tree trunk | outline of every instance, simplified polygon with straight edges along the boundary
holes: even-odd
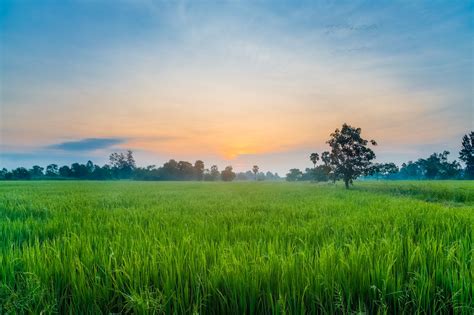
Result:
[[[348,189],[349,189],[349,180],[347,179],[344,180],[345,184],[345,188]]]

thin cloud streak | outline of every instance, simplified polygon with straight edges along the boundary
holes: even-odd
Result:
[[[127,139],[115,138],[88,138],[75,141],[68,141],[48,146],[49,149],[53,149],[67,151],[91,151],[109,148],[116,145],[124,143]]]

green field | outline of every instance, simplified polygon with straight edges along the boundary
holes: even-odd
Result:
[[[347,191],[340,185],[297,183],[243,182],[223,183],[184,182],[0,182],[0,313],[113,313],[121,312],[144,313],[210,313],[214,314],[273,313],[301,314],[306,313],[455,313],[472,314],[474,310],[474,182],[356,182],[354,189]]]

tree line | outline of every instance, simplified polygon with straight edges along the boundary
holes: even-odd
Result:
[[[306,168],[304,172],[296,168],[290,170],[286,177],[286,181],[318,181],[322,182],[329,181],[343,180],[347,189],[352,184],[354,179],[361,177],[372,179],[425,179],[429,180],[460,179],[474,179],[474,132],[464,135],[461,144],[462,148],[459,153],[459,158],[465,165],[464,169],[457,160],[448,161],[449,151],[433,153],[429,157],[403,163],[400,168],[394,163],[374,163],[375,155],[369,145],[375,146],[378,144],[373,140],[367,140],[361,137],[361,129],[352,127],[344,123],[341,130],[336,129],[327,142],[330,147],[330,151],[325,151],[320,154],[311,152],[309,159],[313,164],[313,168]],[[321,159],[321,165],[317,164]]]
[[[246,172],[235,173],[232,166],[227,166],[220,172],[217,165],[213,165],[207,169],[203,161],[198,160],[193,164],[186,161],[177,161],[172,159],[165,163],[160,168],[154,165],[150,165],[145,167],[137,167],[132,150],[126,152],[112,153],[109,158],[109,163],[102,166],[98,165],[89,160],[86,164],[75,163],[68,165],[59,166],[56,164],[48,164],[46,168],[36,165],[29,169],[23,167],[19,167],[10,171],[4,168],[0,170],[0,180],[47,180],[70,179],[97,180],[115,180],[124,179],[158,181],[183,181],[187,180],[208,181],[216,181],[220,180],[224,181],[241,180],[277,180],[281,179],[277,173],[265,172],[267,173],[259,172],[258,166],[254,165],[252,169]]]
[[[313,163],[313,168],[306,168],[305,173],[296,168],[290,169],[286,177],[286,181],[316,181],[321,182],[342,180],[347,188],[352,185],[354,180],[360,177],[371,179],[474,179],[474,132],[465,135],[462,139],[462,148],[459,154],[459,159],[465,164],[464,169],[457,160],[448,161],[449,152],[433,153],[429,157],[403,163],[400,168],[394,163],[374,163],[376,156],[371,147],[376,146],[376,141],[364,139],[361,134],[361,128],[353,127],[347,124],[343,124],[342,128],[334,131],[327,142],[331,150],[320,153],[310,153],[309,160]],[[112,153],[109,158],[109,163],[102,166],[97,165],[90,161],[85,164],[74,163],[69,166],[65,165],[60,167],[56,164],[49,164],[46,168],[36,165],[29,169],[19,167],[10,171],[4,168],[0,170],[0,180],[59,179],[113,180],[120,179],[167,181],[195,180],[199,181],[268,180],[279,180],[283,179],[276,173],[261,172],[258,166],[254,165],[250,171],[235,173],[230,165],[219,171],[217,164],[207,168],[202,160],[198,160],[193,163],[185,161],[170,160],[159,167],[152,165],[144,167],[137,167],[131,150],[124,153]]]

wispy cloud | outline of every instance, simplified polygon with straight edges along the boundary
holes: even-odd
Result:
[[[92,151],[101,149],[105,149],[115,145],[121,144],[127,141],[123,138],[88,138],[75,141],[69,141],[51,145],[47,148],[67,151]]]

